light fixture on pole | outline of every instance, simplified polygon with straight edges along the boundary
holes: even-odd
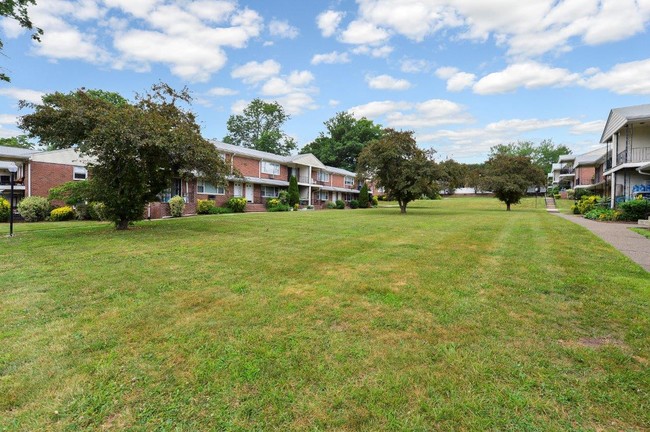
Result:
[[[14,211],[14,193],[15,177],[18,167],[14,164],[10,164],[7,168],[10,173],[10,213],[9,217],[10,225],[10,231],[9,236],[12,237],[13,235]]]

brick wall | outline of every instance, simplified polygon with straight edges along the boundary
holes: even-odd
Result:
[[[259,160],[241,157],[242,156],[234,156],[234,168],[240,172],[244,176],[254,177],[258,177],[260,173],[260,169]]]
[[[340,187],[343,188],[344,186],[344,177],[343,175],[335,174],[330,174],[332,185],[332,186],[336,187]]]
[[[71,165],[67,165],[38,162],[31,162],[31,196],[38,196],[47,197],[49,190],[54,187],[73,180],[73,171],[74,167]]]
[[[592,180],[596,172],[595,167],[578,167],[575,172],[576,177],[576,185],[584,185],[591,184]]]

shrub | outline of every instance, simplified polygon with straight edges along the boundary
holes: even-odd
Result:
[[[50,210],[50,204],[46,198],[36,196],[32,196],[23,199],[18,205],[18,211],[26,222],[36,222],[45,220],[49,216]]]
[[[233,197],[229,199],[227,203],[227,207],[232,210],[232,212],[236,213],[240,213],[245,211],[246,203],[247,203],[246,199],[242,197],[242,198]]]
[[[359,208],[360,205],[358,200],[353,199],[353,200],[350,201],[350,206],[352,209],[356,209]]]
[[[66,221],[71,220],[75,218],[75,212],[73,208],[69,206],[64,206],[52,210],[50,214],[50,221]]]
[[[553,195],[555,199],[560,199],[561,197],[562,196],[558,193]]]
[[[378,201],[386,201],[387,199],[386,195],[384,194],[377,196]]]
[[[295,211],[299,210],[300,206],[300,204],[299,203],[295,203],[293,206],[294,211]]]
[[[344,209],[345,207],[345,202],[341,200],[336,200],[335,205],[336,205],[336,209]]]
[[[106,209],[105,205],[101,202],[90,202],[87,206],[88,217],[92,220],[104,221],[108,220],[106,213]]]
[[[379,200],[377,196],[373,196],[372,199],[372,205],[373,207],[377,207],[378,206],[378,202]]]
[[[336,203],[331,201],[328,201],[326,204],[326,208],[329,209],[336,209],[337,207]]]
[[[288,211],[289,211],[290,207],[287,203],[281,201],[281,199],[277,198],[271,198],[273,199],[268,199],[266,203],[267,211],[271,212]]]
[[[234,212],[229,208],[227,207],[220,207],[214,206],[209,210],[209,214],[225,214]]]
[[[297,180],[295,176],[291,176],[288,191],[288,205],[294,206],[300,202],[300,194],[298,185]]]
[[[268,208],[267,211],[272,212],[280,212],[289,211],[290,207],[288,204],[284,204],[280,203],[278,205],[271,207]]]
[[[9,221],[10,215],[10,205],[9,201],[1,197],[0,198],[0,222],[5,222]]]
[[[574,199],[578,200],[582,199],[583,196],[590,196],[594,195],[594,192],[588,189],[580,188],[582,189],[577,189],[575,190]]]
[[[601,206],[601,198],[595,195],[590,195],[588,196],[583,196],[575,205],[579,213],[583,215],[596,208]]]
[[[171,217],[182,217],[185,207],[185,201],[183,197],[176,195],[169,200],[170,211]]]
[[[650,215],[650,201],[643,199],[636,199],[634,200],[628,201],[620,204],[619,207],[622,213],[621,220],[627,220],[632,221],[642,219],[647,219]]]
[[[277,198],[281,204],[289,204],[289,192],[285,190],[281,190],[278,195],[278,198]]]
[[[588,219],[600,221],[614,221],[619,220],[621,216],[621,212],[617,210],[611,209],[595,208],[586,213],[584,217]]]
[[[273,207],[277,207],[278,205],[282,204],[279,198],[271,198],[266,201],[266,208],[269,209]]]
[[[216,207],[213,201],[209,200],[198,200],[197,203],[197,214],[210,214],[212,209]]]
[[[368,188],[366,184],[364,183],[359,193],[358,204],[359,208],[367,208],[369,205],[368,192]]]
[[[575,190],[573,189],[568,189],[567,191],[566,189],[567,199],[574,199],[575,195]]]
[[[580,214],[580,210],[577,204],[573,204],[570,209],[571,209],[572,213],[578,215],[576,214]]]

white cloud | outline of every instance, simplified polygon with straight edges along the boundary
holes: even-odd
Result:
[[[0,18],[0,27],[7,38],[13,39],[18,37],[25,33],[26,29],[21,26],[16,20],[7,18]]]
[[[404,109],[409,109],[413,106],[410,102],[398,101],[391,101],[388,100],[384,101],[376,101],[352,107],[346,110],[358,118],[365,117],[371,119],[375,119],[389,113]]]
[[[223,68],[227,61],[226,48],[244,49],[250,39],[259,36],[263,26],[263,18],[256,12],[247,8],[238,8],[237,2],[228,0],[199,0],[191,2],[175,2],[168,0],[50,0],[39,3],[30,10],[31,20],[44,30],[41,43],[33,45],[33,51],[37,54],[54,60],[71,59],[109,66],[116,69],[129,68],[138,71],[149,71],[153,63],[165,64],[174,75],[189,81],[206,81],[216,72]]]
[[[331,99],[328,101],[328,105],[332,107],[336,107],[336,106],[340,105],[340,101],[339,100]]]
[[[597,121],[592,121],[584,123],[580,123],[575,125],[570,129],[570,133],[573,135],[594,134],[602,132],[606,123],[605,120],[595,120]]]
[[[312,57],[311,64],[313,65],[322,64],[320,63],[329,64],[346,63],[350,62],[350,59],[348,53],[340,53],[334,50],[333,52],[321,54],[317,54]]]
[[[618,94],[641,94],[645,95],[650,94],[650,59],[640,61],[618,64],[606,72],[597,72],[593,70],[591,76],[587,78],[584,85],[590,89],[606,89]]]
[[[0,125],[11,125],[15,126],[18,118],[16,115],[12,114],[0,114]]]
[[[457,68],[451,67],[442,67],[437,69],[435,73],[439,78],[447,80],[447,91],[456,92],[464,90],[464,89],[472,86],[476,80],[476,76],[473,74],[459,71]]]
[[[560,87],[579,83],[581,79],[580,75],[561,68],[555,68],[535,62],[524,62],[510,65],[504,70],[490,74],[481,78],[473,87],[474,92],[485,95],[510,92],[520,87],[524,87],[530,89],[550,86],[555,87]]]
[[[418,42],[437,33],[444,34],[446,38],[453,37],[484,41],[492,36],[497,43],[507,47],[509,55],[518,59],[535,57],[550,52],[567,52],[576,44],[596,45],[623,39],[643,32],[650,17],[650,2],[630,0],[602,0],[540,1],[501,0],[498,4],[473,0],[356,0],[359,6],[357,19],[347,27],[347,43],[367,43],[358,41],[375,34],[384,43],[389,35],[398,34]],[[362,30],[359,23],[363,23]]]
[[[472,122],[473,118],[466,111],[464,107],[452,101],[437,99],[433,99],[420,103],[414,104],[408,112],[395,112],[387,114],[387,122],[389,126],[396,127],[423,128],[429,128],[445,124],[455,124]]]
[[[375,47],[368,45],[361,45],[351,49],[352,53],[360,55],[366,55],[377,58],[384,58],[388,56],[395,49],[391,46],[385,45],[383,46]]]
[[[337,30],[340,23],[345,14],[342,12],[330,10],[323,12],[317,16],[317,27],[321,30],[321,34],[325,37],[329,37],[333,35]]]
[[[422,59],[404,59],[400,61],[400,68],[402,72],[409,73],[419,73],[428,72],[432,66],[430,62],[426,60]]]
[[[217,97],[226,96],[230,96],[238,94],[238,91],[233,89],[221,87],[215,87],[209,90],[208,90],[207,94],[211,96],[219,96]]]
[[[291,26],[287,21],[272,20],[269,24],[269,31],[271,35],[283,38],[293,39],[297,37],[300,31],[295,27]]]
[[[285,109],[290,114],[294,115],[302,113],[306,109],[315,109],[316,107],[314,100],[310,94],[317,92],[317,88],[308,86],[314,79],[313,73],[307,71],[293,71],[288,75],[271,77],[262,87],[261,90],[261,95],[277,98],[277,100]]]
[[[277,62],[273,60],[267,60],[261,63],[254,61],[249,62],[241,66],[234,68],[231,73],[231,77],[237,79],[241,79],[243,82],[248,84],[255,83],[262,81],[276,75],[280,72],[281,65]]]
[[[366,76],[366,80],[370,88],[376,89],[395,90],[405,90],[411,88],[411,83],[404,79],[397,79],[388,75],[384,75],[372,76]]]
[[[11,87],[9,88],[0,88],[0,95],[8,97],[13,99],[17,101],[24,100],[31,103],[38,104],[42,103],[42,97],[46,94],[39,91],[28,89],[24,89]]]
[[[418,134],[418,141],[431,143],[437,146],[443,145],[448,154],[458,158],[482,156],[486,154],[492,146],[524,139],[534,134],[548,129],[559,128],[570,128],[570,131],[584,129],[586,124],[593,128],[593,122],[583,123],[578,120],[570,118],[544,119],[534,119],[508,119],[490,123],[482,128],[470,128],[455,130],[444,129],[429,133]]]
[[[241,99],[234,102],[231,107],[231,112],[236,115],[238,115],[243,114],[244,110],[248,105],[250,101],[242,100]]]
[[[363,21],[355,20],[350,23],[346,30],[343,31],[340,36],[340,40],[345,43],[352,44],[378,44],[387,41],[389,38],[389,33],[385,30],[367,21]]]

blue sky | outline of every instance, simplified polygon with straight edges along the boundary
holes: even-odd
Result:
[[[12,20],[2,20],[0,30],[5,47],[0,66],[13,78],[10,84],[0,83],[0,137],[21,134],[15,125],[18,99],[37,101],[43,93],[86,87],[115,91],[129,98],[160,80],[179,88],[187,84],[196,99],[193,106],[207,138],[224,138],[227,119],[254,98],[279,101],[292,116],[285,129],[302,147],[324,130],[323,123],[337,112],[348,110],[385,126],[414,130],[420,147],[437,149],[439,158],[451,157],[462,162],[484,161],[492,145],[520,140],[540,141],[548,137],[580,153],[596,147],[610,108],[649,103],[650,87],[650,46],[646,29],[650,16],[650,0],[629,0],[359,0],[321,1],[137,0],[40,0],[29,12],[35,24],[45,31],[41,44],[35,43]]]

